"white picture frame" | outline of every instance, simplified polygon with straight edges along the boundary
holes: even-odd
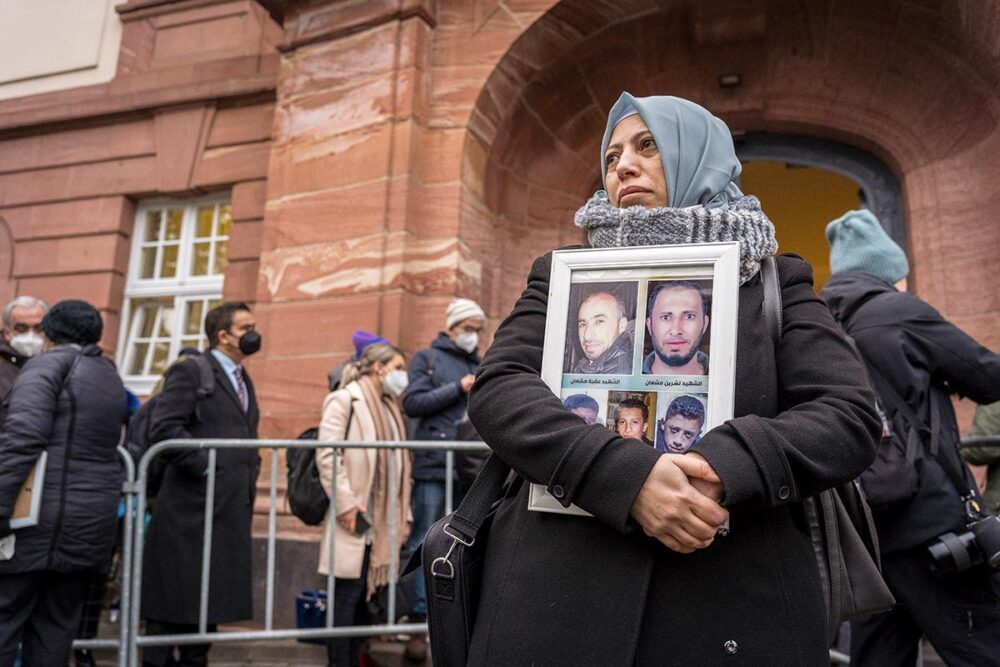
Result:
[[[739,290],[739,243],[714,243],[555,251],[552,257],[541,378],[569,406],[572,393],[591,395],[595,400],[589,403],[606,412],[597,419],[612,428],[612,408],[616,396],[645,396],[646,413],[664,414],[663,402],[680,394],[690,394],[704,407],[701,429],[693,443],[704,433],[733,417]],[[647,314],[649,296],[662,311],[662,303],[656,300],[661,292],[682,292],[688,284],[698,287],[706,311],[697,343],[675,342],[662,333],[659,347],[654,348],[655,328]],[[600,370],[600,363],[611,354],[607,348],[598,356],[602,343],[584,342],[587,317],[584,304],[597,302],[610,291],[615,292],[616,306],[627,317],[635,311],[631,321],[620,336],[626,352],[615,356],[626,359],[629,335],[633,336],[630,374],[620,368],[609,374]],[[588,516],[588,512],[574,505],[565,507],[540,484],[530,485],[528,510]],[[647,443],[670,452],[667,438],[643,438]],[[571,331],[570,308],[577,308],[577,321]],[[678,368],[690,373],[691,368],[704,368],[704,372],[693,371],[691,375],[675,374]],[[664,425],[653,419],[657,437]],[[705,361],[701,367],[693,364],[687,357]],[[710,343],[710,356],[701,350]],[[659,412],[654,409],[657,399],[661,404]],[[657,291],[659,283],[670,283]]]

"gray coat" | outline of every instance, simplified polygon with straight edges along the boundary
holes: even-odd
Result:
[[[761,315],[762,291],[759,276],[740,288],[736,379],[735,418],[705,434],[696,447],[722,478],[733,532],[690,556],[677,554],[644,535],[629,511],[660,452],[568,413],[540,377],[551,258],[547,255],[534,262],[525,292],[499,330],[482,366],[470,399],[470,417],[486,442],[524,479],[543,484],[564,503],[574,503],[596,516],[588,518],[527,511],[527,483],[499,506],[487,544],[486,564],[469,665],[634,665],[691,664],[828,665],[825,610],[816,563],[798,500],[854,478],[872,462],[880,424],[861,368],[822,301],[814,293],[809,265],[792,255],[778,258],[784,308],[783,338],[775,349]]]
[[[9,519],[17,493],[43,450],[48,454],[42,496],[40,524],[16,531],[15,558],[0,562],[0,574],[51,570],[61,572],[94,571],[108,567],[116,532],[117,512],[123,476],[117,448],[127,416],[126,393],[112,361],[101,356],[100,348],[93,344],[81,350],[74,346],[59,346],[27,362],[12,388],[0,432],[0,518]]]

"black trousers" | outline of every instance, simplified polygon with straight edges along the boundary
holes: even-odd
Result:
[[[47,571],[0,575],[0,667],[10,667],[14,664],[19,642],[21,646],[22,664],[26,667],[64,667],[69,663],[72,643],[77,633],[88,588],[93,579],[93,573],[62,573]]]
[[[193,644],[195,645],[165,646],[153,646],[142,648],[142,667],[205,667],[208,663],[208,654],[212,644]],[[197,624],[178,624],[146,619],[145,635],[197,634],[198,628]],[[209,624],[207,628],[209,632],[216,632],[217,628],[216,624]],[[175,649],[179,656],[175,659],[174,655]]]
[[[931,573],[929,557],[923,547],[898,554],[883,556],[883,575],[897,601],[897,606],[888,612],[855,621],[851,625],[851,666],[856,667],[912,667],[916,662],[921,636],[926,637],[940,656],[949,667],[977,667],[1000,664],[1000,574],[981,567],[972,571],[938,577]]]
[[[357,579],[335,578],[334,611],[334,627],[357,625],[366,621],[365,614],[366,609],[365,600],[370,551],[370,546],[365,547],[361,576]],[[358,637],[329,639],[327,645],[328,667],[356,667],[359,663],[359,654],[365,639]],[[324,587],[327,579],[323,577]]]

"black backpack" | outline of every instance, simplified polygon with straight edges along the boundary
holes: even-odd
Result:
[[[126,434],[126,448],[136,465],[153,444],[151,436],[151,416],[159,395],[150,398],[134,413],[129,422]],[[199,401],[211,395],[215,388],[215,379],[213,370],[207,358],[202,355],[194,355],[190,357],[197,366],[199,373],[199,385],[196,394]],[[152,460],[148,471],[146,492],[149,497],[155,496],[162,483],[166,462],[161,455]]]
[[[307,525],[319,525],[323,521],[329,506],[329,499],[321,484],[320,475],[315,460],[316,449],[310,448],[286,448],[287,483],[286,496],[291,512]],[[312,427],[301,433],[297,439],[302,440],[318,440],[318,428]],[[353,402],[347,421],[348,429],[353,415]]]

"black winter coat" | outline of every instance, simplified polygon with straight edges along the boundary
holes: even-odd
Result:
[[[21,368],[28,360],[20,355],[4,340],[0,337],[0,403],[6,398],[13,386],[15,380]]]
[[[208,455],[207,450],[178,450],[167,455],[168,464],[154,504],[143,555],[143,579],[142,616],[164,622],[193,624],[198,622]],[[252,618],[251,523],[260,459],[255,449],[217,450],[208,623],[223,623]],[[153,443],[174,438],[256,438],[259,415],[253,384],[244,372],[249,398],[249,410],[244,413],[234,388],[218,361],[207,351],[215,376],[215,390],[210,396],[198,401],[199,371],[193,359],[171,366],[151,417],[151,434]]]
[[[431,344],[430,348],[418,351],[413,357],[409,366],[409,384],[403,396],[403,408],[408,417],[420,419],[415,434],[417,440],[455,440],[457,427],[465,415],[467,407],[467,396],[460,383],[462,377],[476,372],[481,360],[476,352],[467,353],[457,347],[443,331]],[[417,450],[414,457],[412,476],[415,481],[445,481],[445,451],[421,451]]]
[[[778,258],[784,306],[783,338],[776,349],[762,317],[762,290],[759,275],[740,288],[735,409],[736,418],[705,434],[696,447],[723,479],[732,533],[691,555],[676,554],[643,533],[629,512],[660,451],[598,425],[586,425],[566,410],[540,377],[551,258],[548,254],[534,263],[525,292],[501,327],[483,363],[470,400],[470,417],[486,442],[524,479],[546,485],[553,496],[591,512],[594,518],[527,511],[527,484],[500,505],[489,537],[482,593],[471,649],[470,665],[654,665],[671,664],[828,665],[825,610],[817,567],[798,500],[855,477],[872,462],[879,423],[862,370],[822,301],[814,294],[808,264],[790,255]]]
[[[953,392],[969,397],[978,403],[989,403],[1000,400],[1000,356],[983,347],[940,315],[934,308],[914,295],[899,291],[879,278],[865,273],[847,272],[833,275],[821,292],[837,319],[854,339],[864,360],[892,385],[920,419],[930,426],[932,400],[939,410],[939,454],[952,469],[964,471],[969,490],[976,487],[957,450],[960,436],[950,397]],[[925,442],[925,455],[920,467],[918,490],[914,498],[905,506],[890,514],[875,514],[882,553],[894,553],[921,545],[947,532],[964,530],[965,513],[958,491],[939,461],[928,454],[929,442]],[[898,432],[906,432],[901,416],[889,413]],[[887,412],[892,409],[883,399]]]
[[[117,513],[123,475],[117,447],[127,418],[126,393],[112,361],[103,357],[95,344],[82,349],[64,344],[28,361],[14,383],[0,431],[0,518],[9,519],[17,493],[42,451],[48,452],[39,525],[16,530],[15,556],[9,561],[0,561],[0,574],[53,570],[59,572],[100,571],[108,567],[116,533]]]

